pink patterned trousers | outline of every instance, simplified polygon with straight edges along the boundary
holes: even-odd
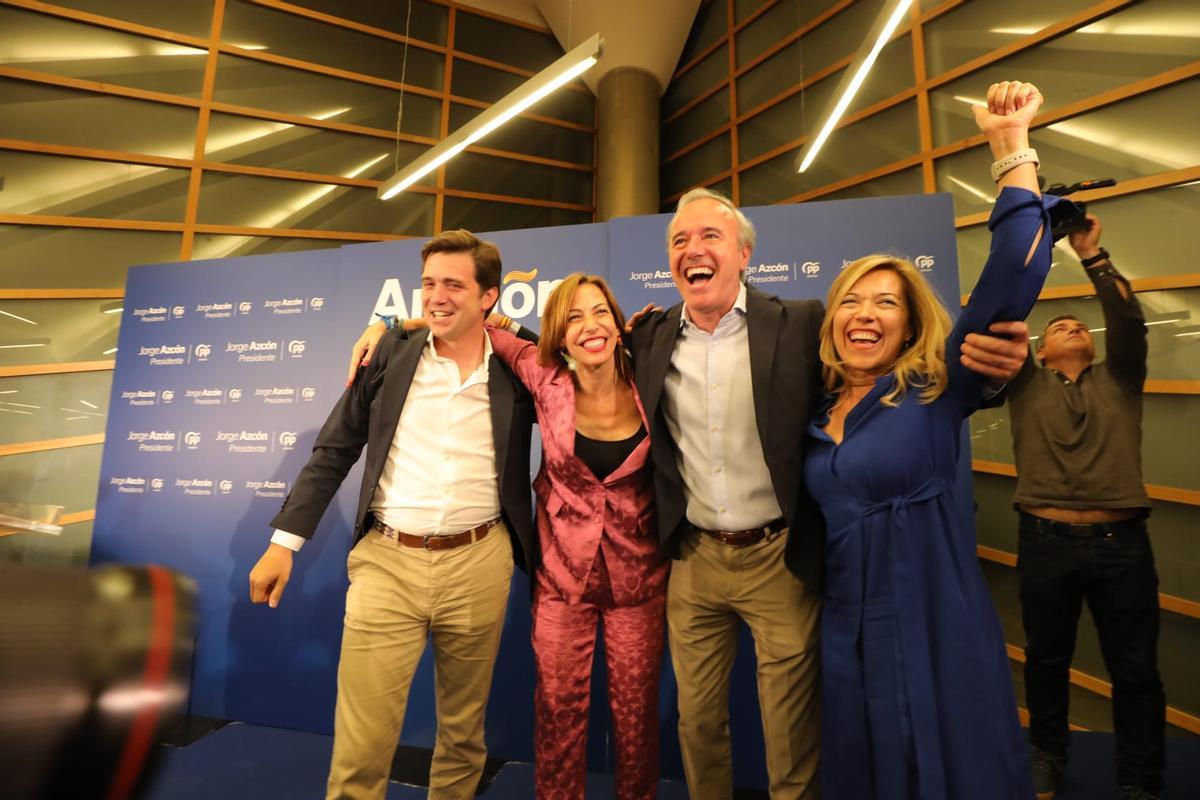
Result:
[[[663,639],[665,594],[659,594],[638,605],[616,607],[612,602],[606,571],[602,566],[592,574],[582,602],[573,606],[562,599],[546,581],[538,580],[534,591],[532,641],[538,676],[535,698],[535,783],[537,800],[580,800],[585,796],[586,768],[586,743],[591,674],[597,626],[602,622],[608,674],[609,704],[613,724],[616,755],[616,800],[651,800],[655,797],[659,761],[657,703]]]

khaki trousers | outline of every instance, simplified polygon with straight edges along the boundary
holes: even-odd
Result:
[[[737,548],[693,531],[681,541],[681,558],[672,564],[668,592],[668,626],[671,655],[678,685],[679,737],[690,797],[694,800],[731,800],[733,789],[728,707],[730,678],[738,644],[739,620],[745,621],[753,634],[757,661],[757,686],[763,729],[771,800],[815,799],[819,797],[818,770],[819,744],[819,670],[818,629],[820,596],[809,592],[784,564],[785,531],[769,537],[756,545]]]
[[[327,789],[327,800],[346,798],[381,800],[385,797],[389,773],[403,722],[410,685],[428,636],[432,636],[435,664],[435,692],[438,723],[428,797],[432,800],[466,800],[474,795],[485,762],[484,717],[504,620],[513,566],[511,539],[504,524],[499,522],[482,541],[438,552],[406,547],[372,530],[352,549],[347,562],[350,580],[339,666],[333,754]]]

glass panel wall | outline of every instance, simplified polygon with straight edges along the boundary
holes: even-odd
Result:
[[[377,199],[375,186],[563,53],[552,32],[442,2],[380,3],[309,0],[270,5],[226,0],[214,15],[214,0],[67,0],[57,5],[0,2],[0,97],[0,423],[0,445],[49,442],[103,432],[110,372],[91,369],[114,358],[126,270],[133,265],[334,247],[363,240],[430,235],[440,228],[464,226],[484,230],[582,223],[592,221],[595,102],[581,82],[561,90],[480,143],[487,153],[471,152],[387,203]],[[69,472],[81,489],[58,492],[84,517],[94,502],[100,447],[55,447],[42,451],[0,456],[0,480],[10,501],[35,502],[53,473]],[[0,556],[41,560],[85,554],[91,522],[73,523],[70,548],[0,546]],[[714,34],[724,37],[724,6]],[[486,202],[461,195],[486,193]]]
[[[120,300],[80,299],[55,299],[51,300],[0,300],[0,367],[34,364],[89,361],[111,359],[116,350],[122,304]]]
[[[112,376],[111,371],[96,371],[4,378],[0,378],[0,445],[77,436],[103,434],[108,407]],[[0,338],[9,339],[9,332],[3,332]]]

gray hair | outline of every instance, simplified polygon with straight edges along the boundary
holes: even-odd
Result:
[[[700,200],[712,200],[722,205],[731,211],[738,225],[738,241],[740,246],[748,246],[753,252],[756,242],[756,232],[753,224],[731,200],[722,194],[706,187],[698,187],[690,190],[680,197],[674,215],[670,221],[666,232],[667,240],[667,250],[671,248],[671,231],[677,217],[684,207],[693,202]]]

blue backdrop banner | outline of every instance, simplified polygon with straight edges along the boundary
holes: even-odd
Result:
[[[197,715],[330,733],[346,583],[345,565],[360,468],[351,472],[311,542],[304,546],[279,609],[250,605],[247,574],[270,540],[268,525],[307,459],[317,432],[342,389],[350,346],[375,312],[420,315],[420,240],[409,240],[286,254],[139,267],[129,270],[97,504],[92,561],[164,564],[192,577],[198,583],[199,611],[191,712]],[[843,264],[871,252],[892,252],[912,259],[956,314],[959,294],[952,208],[949,195],[925,195],[745,209],[759,231],[746,280],[760,289],[786,297],[823,299]],[[667,214],[597,224],[486,234],[504,253],[500,311],[533,328],[556,281],[577,270],[606,276],[627,314],[651,302],[667,307],[679,302],[665,254]],[[518,574],[514,582],[488,718],[488,744],[496,755],[531,761],[534,671],[529,642],[528,581]],[[765,786],[752,650],[746,635],[736,664],[732,704],[737,784]],[[435,730],[431,663],[427,652],[413,684],[402,742],[429,747]],[[664,776],[681,775],[674,726],[674,681],[667,663],[662,694]],[[596,694],[589,742],[591,768],[604,769],[610,762],[606,699]],[[598,669],[594,688],[604,690],[603,669]],[[969,481],[969,448],[961,472]],[[541,461],[535,445],[531,470]]]

